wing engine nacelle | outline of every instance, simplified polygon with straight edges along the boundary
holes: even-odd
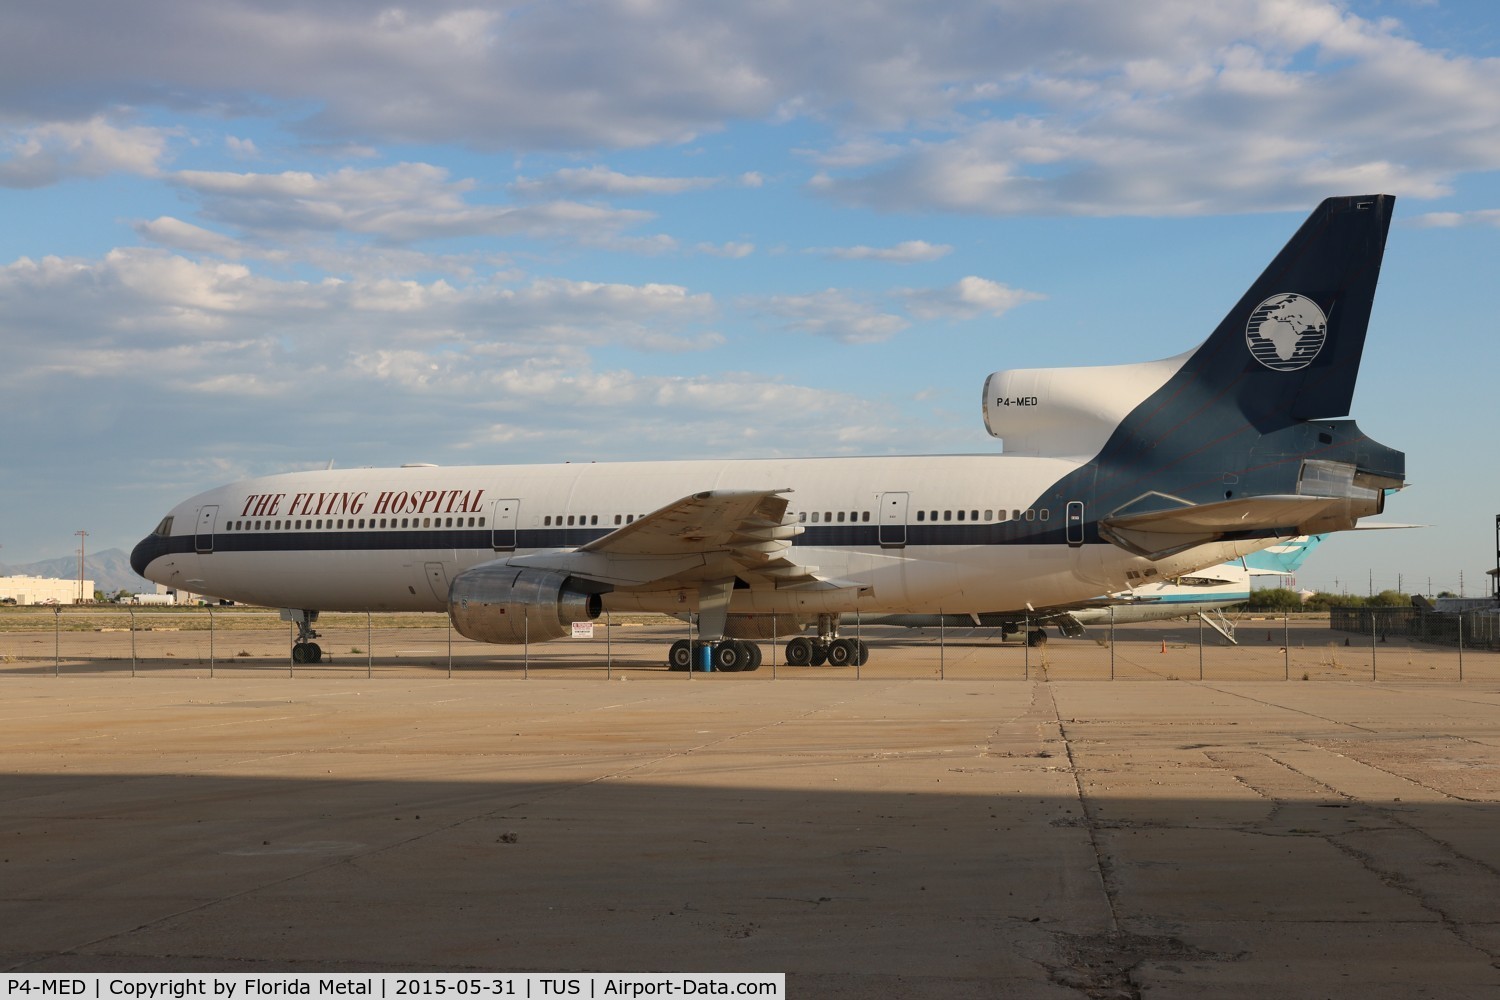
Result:
[[[449,614],[456,630],[465,637],[486,643],[513,644],[554,640],[570,633],[572,622],[593,620],[603,612],[601,594],[580,589],[564,573],[511,567],[501,560],[477,566],[456,575],[449,592]]]

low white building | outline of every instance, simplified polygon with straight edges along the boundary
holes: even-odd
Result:
[[[93,580],[84,579],[81,587],[78,579],[62,579],[25,576],[0,577],[0,599],[10,598],[20,605],[57,604],[78,604],[81,588],[84,600],[90,601],[94,599],[95,585]]]

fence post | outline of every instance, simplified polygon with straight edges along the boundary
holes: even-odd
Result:
[[[1289,650],[1290,646],[1289,637],[1289,610],[1284,609],[1284,680],[1289,680],[1290,671],[1289,664]]]
[[[943,611],[940,607],[939,612],[940,642],[940,680],[945,679],[945,621]]]
[[[452,649],[453,623],[450,615],[447,622],[447,676],[451,681],[453,673],[453,658]]]
[[[1110,679],[1113,681],[1115,677],[1115,605],[1111,603],[1110,608],[1110,626],[1109,635],[1110,657]]]
[[[210,622],[210,675],[211,679],[215,677],[216,660],[215,651],[215,618],[213,608],[209,607],[207,610]]]
[[[863,650],[862,633],[862,613],[858,608],[856,611],[856,645],[858,649]],[[863,655],[857,654],[855,658],[856,670],[856,680],[861,679],[861,670]]]
[[[523,611],[523,679],[529,680],[529,612]]]
[[[773,611],[772,616],[772,635],[771,639],[772,651],[772,672],[773,680],[777,679],[777,665],[778,661],[777,652],[777,646],[778,632],[776,622],[776,615]]]
[[[372,615],[371,611],[367,608],[367,679],[373,677],[373,638]]]
[[[133,608],[130,608],[128,612],[130,620],[130,639],[132,666],[132,677],[137,677],[137,658],[135,624],[135,614]]]
[[[1458,616],[1458,661],[1459,681],[1463,682],[1463,628],[1464,618],[1461,611]]]
[[[1377,655],[1376,636],[1377,628],[1376,623],[1377,615],[1375,609],[1370,609],[1371,633],[1372,673],[1372,681],[1378,680],[1377,671]]]
[[[606,680],[612,679],[612,629],[610,613],[607,609],[605,612],[606,622]]]
[[[1031,647],[1030,640],[1029,617],[1023,615],[1023,626],[1022,630],[1023,644],[1023,663],[1024,679],[1029,681],[1029,650]]]
[[[61,605],[54,605],[54,677],[60,676],[60,623]]]
[[[1199,670],[1199,677],[1200,683],[1204,678],[1204,632],[1203,628],[1204,622],[1203,614],[1200,610],[1198,617],[1198,648]]]

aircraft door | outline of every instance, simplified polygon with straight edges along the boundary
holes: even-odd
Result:
[[[1066,539],[1069,546],[1078,547],[1082,545],[1084,540],[1084,504],[1080,501],[1070,501],[1066,507],[1065,525],[1066,531]]]
[[[879,544],[883,548],[900,548],[905,546],[906,542],[909,494],[905,492],[890,492],[881,494],[878,533]]]
[[[202,554],[206,554],[214,552],[214,537],[218,508],[217,504],[200,508],[198,516],[195,539],[195,552]]]
[[[519,499],[509,498],[494,501],[492,509],[492,547],[497,551],[507,551],[516,549],[517,537],[517,525],[519,506]]]

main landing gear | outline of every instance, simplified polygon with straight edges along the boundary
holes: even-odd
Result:
[[[313,626],[320,612],[294,609],[282,611],[282,619],[297,624],[297,638],[291,649],[291,657],[294,664],[320,663],[324,652],[314,640],[320,636]]]
[[[821,613],[818,617],[818,637],[799,636],[788,641],[785,651],[787,665],[798,666],[818,666],[826,664],[835,667],[862,666],[868,661],[870,654],[868,645],[858,638],[842,638],[838,636],[839,615]]]
[[[709,661],[713,671],[724,672],[754,671],[760,667],[763,655],[759,645],[735,639],[725,639],[717,641],[699,640],[690,644],[688,640],[678,640],[670,647],[668,657],[669,669],[675,671],[686,671],[691,670],[705,648],[709,649]]]
[[[794,636],[785,646],[785,659],[788,666],[861,666],[868,662],[870,650],[866,643],[856,638],[840,638],[837,634],[838,615],[824,614],[818,617],[819,636]],[[668,655],[669,669],[676,671],[688,671],[701,664],[702,649],[710,649],[709,662],[713,671],[724,672],[752,671],[758,669],[762,661],[762,651],[757,644],[736,639],[698,640],[692,643],[684,639],[673,642]]]
[[[799,636],[788,641],[785,650],[786,663],[793,666],[820,666],[825,664],[837,667],[854,665],[861,666],[868,662],[870,654],[868,645],[858,638],[832,638]]]

